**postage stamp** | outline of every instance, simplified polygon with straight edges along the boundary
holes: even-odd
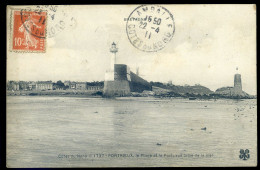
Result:
[[[126,30],[128,38],[132,45],[138,49],[147,52],[155,52],[160,50],[164,48],[172,38],[175,30],[175,27],[173,15],[165,8],[161,6],[157,5],[143,5],[136,8],[130,15],[127,20]]]
[[[45,11],[22,10],[13,10],[12,25],[13,26],[12,30],[12,34],[11,49],[12,51],[33,52],[45,52],[46,47],[45,49],[46,41],[45,43],[46,35],[46,34],[47,12]]]

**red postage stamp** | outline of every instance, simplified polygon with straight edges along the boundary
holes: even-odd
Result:
[[[14,10],[13,13],[13,24],[12,39],[12,43],[11,45],[12,51],[36,52],[45,52],[45,48],[46,42],[45,43],[46,34],[47,12],[39,11],[35,11],[29,10],[31,11],[19,10]]]

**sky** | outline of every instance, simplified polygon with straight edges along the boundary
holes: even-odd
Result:
[[[156,52],[144,52],[134,47],[130,42],[127,36],[125,18],[128,18],[130,14],[138,5],[128,5],[86,6],[57,6],[54,19],[50,17],[54,12],[47,8],[48,13],[47,28],[46,49],[46,53],[19,53],[10,51],[10,46],[7,46],[7,80],[42,81],[49,80],[56,81],[60,80],[83,81],[100,81],[104,80],[106,71],[110,66],[110,59],[112,54],[109,50],[113,41],[116,43],[118,48],[117,59],[117,64],[127,64],[134,73],[139,66],[139,72],[140,76],[149,81],[154,81],[167,82],[171,80],[174,85],[189,85],[200,84],[209,88],[214,91],[218,88],[225,86],[233,86],[234,74],[239,73],[242,77],[242,86],[244,91],[250,94],[256,94],[256,10],[254,5],[161,5],[172,13],[175,25],[175,30],[174,35],[170,42],[161,50]],[[11,22],[9,17],[7,17],[8,43],[11,34],[10,27]]]

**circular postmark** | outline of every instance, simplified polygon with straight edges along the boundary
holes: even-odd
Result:
[[[75,27],[77,23],[75,18],[69,14],[70,10],[69,11],[69,7],[65,6],[53,5],[36,5],[38,6],[27,7],[22,10],[21,11],[21,17],[22,21],[24,21],[28,20],[28,13],[34,12],[36,14],[33,16],[33,20],[36,21],[35,19],[36,15],[37,14],[41,15],[42,13],[46,12],[46,19],[48,19],[48,24],[47,24],[45,19],[46,29],[46,33],[44,37],[42,36],[36,35],[36,32],[31,32],[33,31],[28,28],[28,26],[26,27],[28,32],[35,36],[35,35],[40,38],[44,38],[46,37],[50,38],[54,37],[58,34],[67,29],[74,28],[76,28]],[[43,23],[43,20],[40,20],[40,18],[36,18],[41,22]],[[32,17],[30,17],[29,20],[32,20]]]
[[[67,30],[69,30],[75,28],[77,23],[75,17],[72,16],[70,6],[49,5],[39,5],[35,7],[39,10],[47,10],[48,12],[48,25],[47,30],[48,30],[47,34],[48,38],[52,38],[64,31]]]
[[[172,38],[175,30],[174,19],[172,14],[165,8],[161,6],[157,5],[143,5],[136,8],[130,15],[127,20],[126,29],[127,35],[129,40],[133,46],[140,50],[147,52],[155,52],[163,49]]]
[[[44,11],[38,12],[40,11],[35,11],[23,9],[20,11],[21,21],[25,30],[32,35],[38,38],[45,38],[46,36],[46,27],[47,13]]]

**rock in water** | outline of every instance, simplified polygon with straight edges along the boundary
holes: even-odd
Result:
[[[206,127],[202,128],[200,129],[202,130],[206,130]]]

